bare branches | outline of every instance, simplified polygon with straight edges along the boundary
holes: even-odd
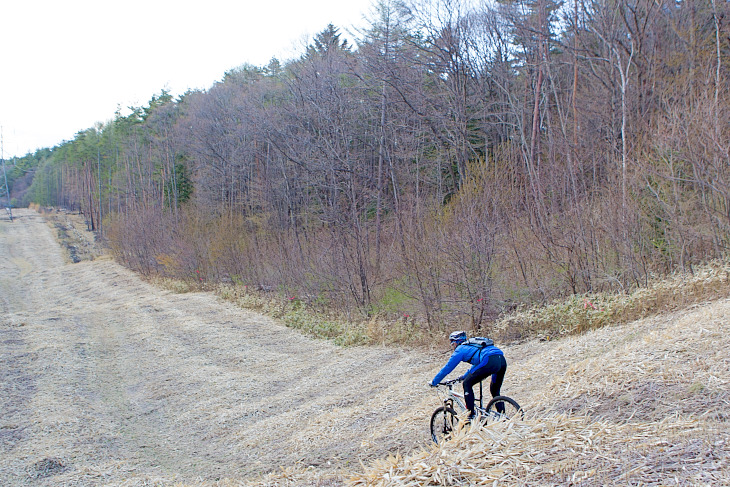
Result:
[[[310,297],[362,315],[417,316],[432,329],[456,320],[477,328],[519,303],[603,289],[627,290],[647,280],[648,275],[724,254],[730,244],[730,101],[723,90],[727,77],[726,4],[643,0],[503,0],[496,4],[454,0],[382,1],[354,44],[332,25],[316,36],[300,58],[262,68],[246,66],[231,71],[208,91],[189,93],[175,101],[166,95],[53,153],[53,166],[40,170],[34,193],[85,209],[96,223],[110,221],[115,247],[129,265],[149,273],[233,281]]]

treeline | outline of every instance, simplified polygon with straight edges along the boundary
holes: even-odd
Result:
[[[728,3],[724,1],[630,0],[504,0],[480,3],[463,0],[382,0],[375,6],[367,28],[356,34],[352,45],[334,25],[319,33],[299,59],[234,69],[207,91],[191,91],[176,99],[163,91],[144,107],[79,133],[76,138],[53,149],[36,173],[29,196],[33,202],[79,208],[124,264],[143,273],[206,281],[226,281],[268,290],[342,310],[416,316],[433,328],[454,320],[482,327],[505,309],[570,293],[628,289],[644,284],[653,273],[665,273],[726,254],[730,235],[730,93],[728,89]]]
[[[33,153],[30,153],[23,157],[15,157],[4,160],[5,172],[9,190],[9,195],[1,195],[2,200],[0,204],[16,207],[22,205],[27,205],[28,201],[27,194],[32,183],[36,170],[40,167],[48,160],[52,153],[52,149],[46,148],[37,150]]]

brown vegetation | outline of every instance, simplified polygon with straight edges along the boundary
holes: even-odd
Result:
[[[409,0],[380,2],[353,47],[333,25],[318,34],[300,58],[263,67],[241,66],[206,91],[193,91],[177,99],[164,92],[145,107],[88,130],[52,151],[28,194],[36,202],[80,209],[123,264],[149,276],[208,283],[240,284],[350,316],[383,317],[397,323],[407,314],[425,333],[438,332],[451,322],[477,330],[517,308],[573,295],[610,291],[628,294],[657,277],[725,256],[730,236],[730,159],[727,2],[700,2],[601,0],[565,3],[543,0],[475,4],[458,0]]]

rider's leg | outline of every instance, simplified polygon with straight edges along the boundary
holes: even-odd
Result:
[[[467,408],[469,411],[470,418],[474,416],[474,407],[475,399],[473,391],[473,386],[478,383],[484,380],[488,377],[498,372],[499,367],[494,365],[491,356],[489,359],[475,369],[464,376],[463,386],[464,388],[464,395]]]
[[[468,373],[463,382],[464,395],[466,406],[469,412],[468,415],[468,419],[472,419],[474,416],[474,407],[475,399],[473,389],[474,384],[479,381],[474,381],[473,377],[469,377]]]
[[[500,396],[500,391],[507,368],[507,364],[503,355],[499,355],[490,357],[490,362],[494,362],[493,365],[497,369],[492,376],[490,386],[490,390],[492,397]],[[504,413],[504,403],[497,403],[497,412]]]
[[[500,391],[507,368],[507,364],[503,355],[498,355],[490,357],[490,362],[493,362],[492,366],[496,369],[493,374],[490,386],[490,391],[493,397],[500,395]]]

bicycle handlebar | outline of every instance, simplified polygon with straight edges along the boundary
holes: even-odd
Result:
[[[438,385],[450,386],[456,383],[462,382],[464,380],[461,378],[457,378],[455,379],[449,380],[440,382]]]

